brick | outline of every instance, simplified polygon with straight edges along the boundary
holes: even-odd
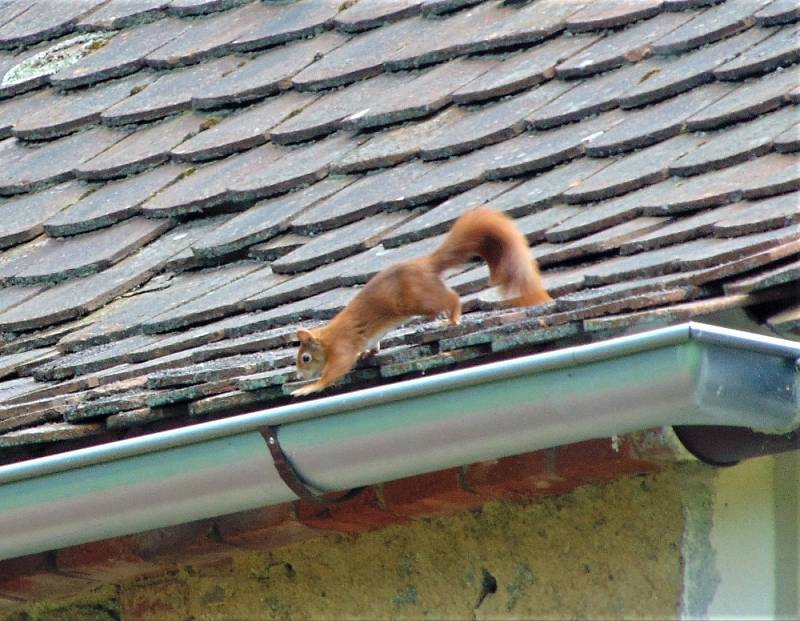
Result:
[[[468,465],[464,475],[464,487],[481,495],[499,499],[520,500],[536,496],[567,493],[576,487],[576,483],[559,476],[552,470],[554,448]]]
[[[408,518],[390,512],[382,505],[375,487],[368,487],[355,497],[340,503],[324,505],[310,501],[300,500],[297,504],[297,517],[300,522],[308,526],[318,529],[343,533],[354,534],[402,524],[408,522]]]
[[[0,596],[32,602],[38,602],[88,591],[98,586],[97,582],[84,578],[65,575],[58,573],[54,563],[52,554],[37,554],[8,560],[0,561]]]
[[[304,524],[297,520],[295,503],[285,503],[277,505],[222,516],[215,519],[216,529],[223,541],[239,548],[267,551],[282,546],[321,536],[325,532]]]
[[[610,480],[624,475],[645,473],[656,469],[656,465],[652,461],[640,458],[635,455],[629,438],[617,438],[591,440],[558,447],[555,457],[555,470],[557,474],[569,479],[573,479],[585,482],[596,482]]]
[[[55,554],[55,563],[59,572],[69,575],[86,578],[104,583],[116,583],[127,582],[143,574],[153,573],[166,569],[164,564],[145,560],[135,545],[134,537],[125,536],[60,549]]]
[[[201,520],[136,534],[129,536],[130,544],[142,558],[153,563],[196,562],[200,560],[207,561],[226,557],[230,555],[234,548],[221,541],[214,530],[214,524],[212,520]]]
[[[462,470],[458,467],[445,470],[424,474],[384,483],[381,487],[381,495],[386,508],[393,513],[410,517],[415,517],[461,511],[480,507],[486,501],[480,496],[461,487]]]

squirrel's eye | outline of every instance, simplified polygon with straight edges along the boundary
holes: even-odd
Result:
[[[301,356],[301,361],[306,364],[307,364],[311,362],[312,358],[311,354],[307,352],[304,352]]]

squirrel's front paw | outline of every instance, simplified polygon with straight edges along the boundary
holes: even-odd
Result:
[[[292,392],[290,396],[296,397],[308,395],[323,389],[314,382],[300,387]]]

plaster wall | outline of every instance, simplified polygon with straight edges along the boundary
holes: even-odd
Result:
[[[272,619],[622,619],[675,618],[682,589],[681,547],[684,529],[683,488],[687,479],[706,481],[712,471],[696,464],[670,468],[653,475],[630,477],[602,485],[585,486],[568,495],[540,499],[529,504],[491,503],[480,511],[424,520],[355,537],[331,536],[280,548],[267,553],[241,552],[228,559],[202,566],[182,566],[175,572],[149,581],[122,585],[116,596],[61,603],[47,603],[29,608],[17,619],[50,621],[73,618],[181,621]]]

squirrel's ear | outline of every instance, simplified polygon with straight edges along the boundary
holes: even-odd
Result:
[[[302,343],[311,343],[316,342],[316,339],[308,329],[302,328],[298,328],[296,335],[298,340]]]

